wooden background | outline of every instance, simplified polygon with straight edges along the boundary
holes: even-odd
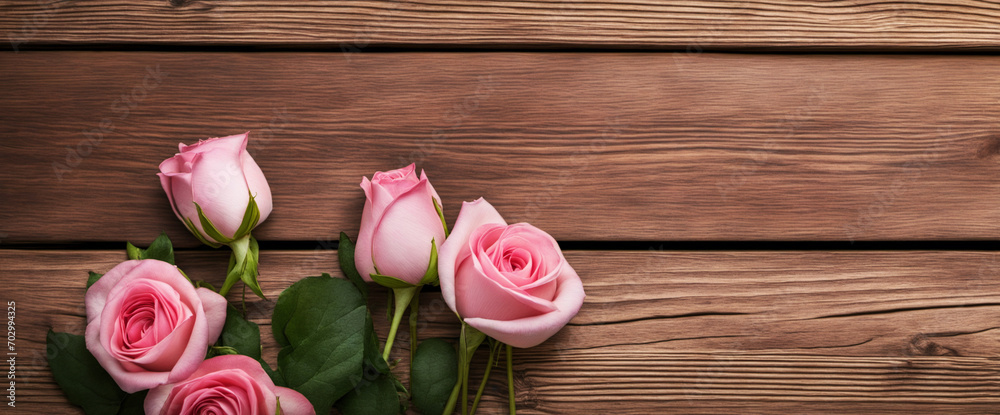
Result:
[[[520,413],[1000,413],[1000,92],[1000,3],[993,1],[895,2],[819,1],[572,1],[477,2],[467,1],[91,1],[1,0],[0,10],[0,200],[0,301],[17,301],[17,408],[2,413],[79,413],[59,392],[44,361],[44,334],[49,328],[83,334],[85,271],[105,272],[124,258],[124,240],[145,244],[165,230],[176,244],[178,263],[193,277],[221,283],[227,254],[198,245],[171,212],[154,173],[180,142],[251,131],[250,151],[266,173],[274,195],[275,213],[260,227],[262,287],[271,298],[298,278],[336,270],[336,235],[343,230],[356,237],[363,200],[360,177],[415,162],[431,176],[452,223],[463,200],[487,197],[509,221],[529,221],[556,236],[583,279],[588,297],[579,315],[552,340],[514,355]],[[435,292],[421,298],[421,336],[456,336],[457,322]],[[264,329],[266,359],[277,356],[267,323],[274,303],[253,301],[250,315]],[[505,413],[505,380],[497,374],[487,391],[483,413]],[[407,331],[402,329],[395,356],[406,359]],[[377,316],[385,299],[375,290]]]

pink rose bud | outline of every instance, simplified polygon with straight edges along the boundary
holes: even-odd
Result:
[[[272,196],[264,174],[246,149],[250,132],[242,134],[205,140],[189,146],[179,143],[179,153],[160,164],[160,182],[170,201],[175,214],[183,221],[196,236],[210,244],[226,244],[230,241],[215,239],[203,228],[195,203],[200,207],[204,215],[221,235],[231,240],[239,239],[268,217],[272,209]],[[259,220],[241,229],[250,199],[252,194],[259,211]]]
[[[314,415],[315,411],[310,402],[300,393],[288,388],[275,386],[257,361],[247,356],[239,355],[224,355],[205,360],[198,369],[187,378],[171,384],[160,386],[150,391],[144,402],[145,415],[198,414],[237,415],[274,415],[279,404],[282,415]]]
[[[205,356],[209,346],[217,340],[225,323],[227,302],[222,296],[205,288],[195,288],[176,267],[165,262],[150,259],[125,261],[109,271],[88,289],[85,298],[88,322],[85,337],[87,348],[123,391],[131,393],[184,379],[194,372]]]
[[[376,172],[370,181],[364,176],[361,185],[366,197],[355,254],[356,265],[364,280],[371,281],[369,274],[378,274],[393,277],[415,285],[419,283],[427,272],[433,243],[438,248],[445,240],[444,225],[435,205],[435,201],[440,207],[440,198],[422,171],[419,179],[415,173],[415,164],[388,172]]]
[[[448,239],[441,247],[438,261],[441,290],[446,303],[471,326],[499,341],[515,347],[532,347],[541,343],[559,331],[581,308],[585,295],[581,279],[565,259],[556,241],[547,233],[527,223],[507,225],[501,215],[483,198],[473,202],[464,204]]]

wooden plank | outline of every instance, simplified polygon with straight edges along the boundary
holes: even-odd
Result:
[[[610,411],[632,413],[806,413],[862,410],[879,413],[994,413],[1000,400],[1000,277],[998,254],[986,252],[613,252],[570,251],[566,256],[583,277],[588,297],[579,315],[557,335],[538,347],[515,352],[519,404],[524,413],[576,413]],[[83,333],[85,270],[107,271],[125,256],[119,251],[64,252],[0,250],[0,284],[7,288],[4,300],[17,302],[19,374],[18,404],[23,413],[62,412],[67,408],[41,358],[45,329]],[[264,251],[261,257],[262,286],[272,302],[280,290],[302,277],[336,270],[335,251],[319,249],[312,251]],[[456,336],[457,321],[436,293],[424,293],[421,300],[420,336]],[[178,251],[178,263],[193,278],[221,282],[226,260],[225,252]],[[263,325],[265,359],[273,363],[277,352],[267,324],[274,303],[254,300],[248,304],[250,318]],[[506,395],[503,376],[496,376],[487,389],[485,413],[502,413]],[[384,290],[373,290],[375,318],[384,337]],[[400,367],[407,367],[407,330],[402,329],[394,357],[403,359]],[[473,382],[477,381],[486,354],[481,350]]]
[[[165,229],[179,246],[198,245],[172,213],[155,176],[158,163],[175,152],[177,143],[253,130],[250,149],[270,181],[276,210],[255,234],[261,240],[334,242],[341,229],[355,235],[364,198],[358,184],[362,176],[416,162],[427,171],[442,197],[449,223],[456,217],[462,201],[486,196],[510,222],[529,221],[561,240],[995,240],[1000,234],[1000,171],[995,167],[1000,149],[1000,57],[706,55],[679,58],[662,54],[404,53],[368,54],[348,62],[333,53],[273,53],[32,52],[0,54],[0,228],[3,243],[34,243],[149,240]]]
[[[352,54],[373,46],[540,47],[614,47],[670,49],[696,53],[706,49],[885,50],[998,50],[1000,46],[1000,4],[992,1],[914,1],[905,3],[824,1],[708,1],[660,2],[652,0],[567,2],[562,0],[510,2],[436,1],[404,2],[396,0],[362,1],[318,1],[305,3],[292,0],[269,1],[241,0],[224,2],[175,0],[153,3],[132,0],[123,2],[96,1],[83,4],[40,0],[14,0],[3,3],[0,15],[0,32],[8,35],[4,48],[21,49],[43,46],[114,44],[123,45],[245,45],[326,47]]]

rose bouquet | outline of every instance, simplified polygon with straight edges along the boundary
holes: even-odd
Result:
[[[200,242],[215,248],[225,245],[231,249],[227,272],[218,291],[208,282],[191,280],[174,263],[174,250],[165,233],[145,249],[126,243],[126,260],[102,275],[91,272],[86,291],[87,327],[84,336],[49,331],[49,366],[68,399],[89,414],[327,414],[334,408],[345,414],[392,414],[404,412],[411,404],[421,413],[469,413],[469,370],[475,350],[486,342],[491,359],[470,408],[475,413],[496,357],[505,350],[511,414],[515,412],[511,361],[513,348],[532,348],[555,334],[579,311],[585,296],[581,280],[550,235],[527,223],[510,224],[484,199],[464,203],[450,233],[446,222],[441,199],[425,174],[412,165],[362,178],[365,201],[356,244],[341,232],[337,255],[345,280],[325,275],[303,278],[284,289],[273,304],[272,331],[280,350],[274,367],[262,359],[260,329],[224,298],[238,281],[264,299],[258,279],[259,246],[250,232],[272,213],[271,193],[262,171],[246,150],[249,133],[179,145],[180,152],[160,163],[159,181],[176,216]],[[418,297],[423,288],[438,286],[444,301],[462,322],[458,340],[431,338],[417,342]],[[396,333],[408,310],[410,334],[410,381],[408,387],[395,378],[390,357]],[[368,300],[371,281],[392,291],[388,308],[390,328],[384,343],[378,338]]]

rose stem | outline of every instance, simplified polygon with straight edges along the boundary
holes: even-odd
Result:
[[[389,360],[389,355],[400,323],[403,315],[406,311],[410,302],[418,290],[418,287],[409,287],[405,288],[399,288],[393,289],[394,296],[395,310],[389,333],[387,337],[383,354],[383,358],[387,363]]]
[[[410,338],[410,362],[412,363],[418,343],[417,332],[418,315],[419,307],[419,293],[422,286],[420,286],[411,301],[410,306],[409,322]]]
[[[500,343],[491,340],[490,354],[487,365],[480,385],[475,396],[470,414],[474,415],[476,413],[480,400],[485,388],[493,366],[496,353],[498,351]]]
[[[442,415],[452,415],[460,392],[460,387],[462,382],[460,374],[456,382]],[[459,367],[459,371],[461,371],[461,365],[460,363]]]
[[[512,361],[512,347],[508,344],[506,347],[507,369],[508,391],[509,403],[509,407],[510,415],[516,415],[515,400],[515,395],[513,378]]]
[[[466,415],[468,408],[468,379],[472,357],[468,351],[467,330],[468,325],[463,320],[460,342],[460,357],[462,360],[460,367],[461,387],[462,415]]]

